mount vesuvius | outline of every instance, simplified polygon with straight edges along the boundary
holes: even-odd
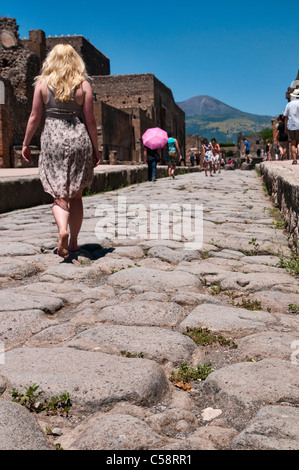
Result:
[[[205,95],[201,95],[176,103],[185,111],[186,117],[186,134],[197,134],[210,139],[214,137],[220,142],[236,142],[238,133],[248,134],[253,132],[257,132],[267,127],[272,128],[271,116],[254,114],[244,112],[230,106],[212,97]]]

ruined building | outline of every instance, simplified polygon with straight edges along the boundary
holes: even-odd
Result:
[[[120,75],[116,76],[110,75],[110,60],[82,36],[46,37],[44,32],[40,30],[29,31],[29,39],[20,39],[15,19],[1,17],[0,22],[0,167],[12,167],[24,165],[19,155],[32,103],[34,78],[39,74],[42,63],[50,49],[59,43],[70,43],[81,56],[86,64],[87,72],[91,79],[94,95],[95,114],[98,127],[98,142],[104,161],[115,163],[119,162],[134,163],[142,161],[142,135],[148,127],[160,127],[176,136],[183,152],[185,148],[185,113],[175,103],[171,90],[151,74]],[[32,142],[32,146],[36,146],[35,157],[32,164],[37,165],[41,125]]]

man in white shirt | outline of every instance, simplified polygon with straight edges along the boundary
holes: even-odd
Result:
[[[291,142],[291,147],[293,159],[293,164],[297,164],[297,147],[299,144],[299,89],[295,89],[290,96],[292,100],[288,103],[286,107],[284,112],[285,120],[285,133],[289,135],[289,138]]]

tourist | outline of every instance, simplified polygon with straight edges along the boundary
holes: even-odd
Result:
[[[193,152],[191,152],[189,156],[189,160],[192,167],[194,167],[195,156]]]
[[[212,167],[213,155],[211,142],[210,144],[206,138],[203,141],[204,159],[204,164],[205,176],[207,176],[207,171],[209,166],[210,176],[214,176],[212,174]]]
[[[178,144],[177,139],[174,138],[172,133],[168,133],[168,141],[166,145],[164,146],[163,151],[162,159],[167,163],[168,167],[168,174],[170,180],[172,178],[175,179],[175,175],[176,165],[177,162],[180,157],[180,150]]]
[[[247,139],[248,138],[243,138],[244,142],[244,145],[243,152],[245,155],[245,162],[247,163],[249,160],[250,148],[249,143]]]
[[[285,120],[285,133],[289,135],[289,138],[291,142],[291,148],[293,160],[292,164],[297,164],[297,147],[299,144],[299,88],[293,91],[290,95],[292,99],[287,105],[284,112]]]
[[[215,138],[213,138],[211,142],[213,155],[214,159],[214,168],[216,167],[216,165],[218,169],[218,173],[220,173],[220,146],[217,142]],[[214,170],[214,174],[215,173],[215,169]]]
[[[93,109],[93,98],[92,89],[87,76],[84,62],[71,45],[64,44],[58,44],[51,50],[43,64],[41,75],[36,78],[32,108],[26,130],[22,151],[22,157],[28,163],[31,157],[29,145],[37,129],[45,110],[45,122],[41,138],[41,150],[39,160],[39,174],[44,190],[53,196],[54,200],[52,210],[59,232],[58,255],[65,259],[69,256],[69,251],[75,252],[79,249],[77,241],[83,218],[82,192],[84,188],[90,187],[93,179],[93,168],[100,163],[97,138],[97,129]]]
[[[200,154],[198,150],[197,150],[195,154],[196,165],[199,166],[200,164]]]
[[[288,137],[286,133],[285,132],[285,124],[284,122],[285,118],[283,115],[279,115],[277,120],[276,129],[276,133],[275,137],[274,142],[278,144],[279,150],[279,159],[284,160],[287,158]]]
[[[160,160],[160,155],[157,149],[151,149],[145,146],[144,149],[144,162],[147,163],[148,167],[148,180],[154,182],[156,181],[157,165],[157,164]]]
[[[270,139],[266,139],[265,152],[265,159],[266,161],[270,161],[272,160],[271,155],[271,144],[269,140]]]

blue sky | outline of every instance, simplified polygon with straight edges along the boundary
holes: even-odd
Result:
[[[152,2],[115,0],[111,2],[98,1],[44,2],[14,0],[11,4],[7,3],[1,7],[0,16],[16,17],[21,38],[28,37],[30,29],[43,29],[47,35],[83,35],[110,59],[111,74],[152,73],[172,90],[175,101],[182,101],[197,95],[209,95],[229,105],[244,111],[258,114],[279,115],[286,105],[285,92],[297,75],[299,67],[299,1],[285,2],[275,0],[227,1],[150,0]]]

